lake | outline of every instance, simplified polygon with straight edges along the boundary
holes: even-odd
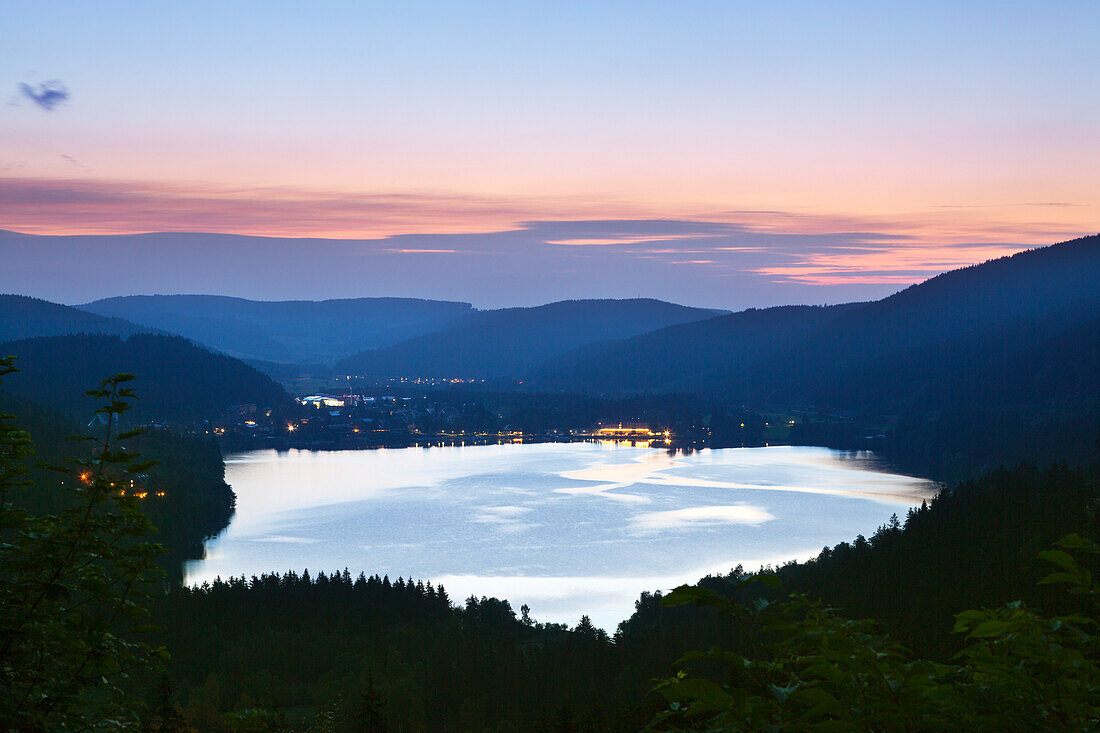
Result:
[[[472,594],[508,598],[516,612],[526,602],[535,620],[575,624],[584,613],[610,632],[631,613],[641,591],[665,589],[743,564],[746,569],[816,556],[822,547],[872,533],[896,512],[904,521],[905,511],[935,493],[930,481],[890,473],[868,453],[851,454],[814,447],[715,449],[672,455],[662,450],[607,443],[549,443],[340,451],[264,450],[226,456],[227,478],[237,495],[237,510],[229,527],[206,544],[206,558],[186,564],[187,583],[274,571],[339,570],[428,580],[444,586],[456,604]]]

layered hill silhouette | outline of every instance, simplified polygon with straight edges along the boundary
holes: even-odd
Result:
[[[979,402],[1008,408],[1042,403],[1041,395],[1062,391],[1064,396],[1090,394],[1095,389],[1065,390],[1063,376],[1076,372],[1079,358],[1088,356],[1089,339],[1096,336],[1087,326],[1100,315],[1100,299],[1087,301],[1065,309],[1017,321],[975,329],[924,346],[885,353],[854,364],[823,364],[816,371],[788,372],[788,393],[809,404],[891,413],[910,408],[934,410],[940,406]],[[1030,372],[1045,374],[1043,382],[1031,382],[1028,389],[1011,390],[1008,385],[1021,383],[1020,365],[1026,363]],[[772,383],[768,388],[777,395],[780,385]],[[1077,334],[1080,342],[1071,341],[1066,334]]]
[[[132,373],[139,377],[132,385],[140,396],[126,416],[136,421],[162,420],[185,422],[218,414],[231,405],[245,403],[267,406],[286,404],[291,399],[284,390],[270,378],[239,360],[209,351],[181,337],[152,334],[137,334],[124,339],[118,335],[81,334],[35,338],[0,343],[0,352],[17,356],[19,372],[8,375],[2,384],[5,391],[63,413],[80,422],[87,422],[95,405],[84,393],[99,381],[116,373]]]
[[[317,301],[259,301],[212,295],[143,295],[108,298],[77,306],[81,310],[107,317],[120,318],[150,327],[182,335],[237,358],[278,363],[331,363],[337,359],[369,349],[384,347],[426,333],[442,329],[474,310],[469,303],[402,298],[366,298]]]
[[[1085,326],[1100,314],[1100,236],[1090,236],[946,273],[879,301],[826,308],[776,308],[744,312],[686,325],[679,325],[623,341],[589,346],[543,365],[531,374],[531,385],[550,389],[624,393],[686,391],[715,396],[750,405],[778,404],[840,408],[894,409],[937,402],[954,381],[989,379],[1009,368],[1017,355],[1045,353],[1052,364],[1063,360],[1069,368],[1071,342],[1059,336],[1080,327],[1082,339],[1090,334]]]
[[[409,340],[387,348],[367,351],[337,362],[336,369],[341,373],[380,377],[409,376],[471,378],[523,378],[534,368],[575,348],[610,339],[621,339],[675,324],[689,323],[713,317],[717,311],[683,306],[652,299],[626,299],[622,300],[579,300],[563,301],[536,307],[480,311],[469,314],[448,329]]]
[[[480,311],[465,303],[394,298],[269,302],[214,296],[133,296],[96,301],[76,309],[21,296],[0,296],[0,340],[94,332],[129,338],[146,330],[173,331],[227,354],[250,359],[258,368],[286,379],[304,364],[326,361],[339,373],[375,377],[422,377],[520,380],[527,389],[609,395],[686,392],[753,407],[790,406],[900,414],[912,409],[937,410],[949,394],[955,404],[976,394],[1007,404],[1065,402],[1076,388],[1058,375],[1075,374],[1093,352],[1100,309],[1100,236],[1089,236],[949,272],[878,301],[822,307],[792,306],[723,313],[647,299],[563,301],[536,307]],[[1036,372],[1048,377],[1016,394],[1007,385],[1024,383]]]
[[[0,342],[37,337],[76,334],[109,334],[126,336],[154,330],[117,317],[103,316],[48,301],[21,295],[6,294],[0,296]]]
[[[1021,253],[943,274],[889,297],[850,311],[783,355],[783,362],[774,359],[762,364],[758,372],[777,376],[763,387],[758,399],[776,399],[782,390],[790,398],[808,400],[817,397],[815,393],[845,385],[845,391],[855,394],[858,374],[877,362],[879,372],[888,373],[920,352],[927,363],[942,362],[949,372],[958,371],[952,364],[963,350],[977,364],[990,363],[1027,348],[1100,314],[1100,291],[1100,236],[1091,236]]]

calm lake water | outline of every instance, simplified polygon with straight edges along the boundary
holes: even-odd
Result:
[[[895,512],[903,519],[907,508],[932,495],[934,487],[928,481],[889,473],[868,454],[846,454],[822,448],[792,447],[705,450],[685,455],[622,445],[573,443],[417,448],[326,452],[265,450],[227,456],[227,479],[237,494],[237,511],[229,527],[206,545],[206,557],[187,566],[187,582],[288,570],[343,570],[417,578],[443,585],[456,603],[472,594],[507,598],[516,610],[526,602],[536,620],[575,624],[584,612],[609,632],[632,612],[640,591],[664,589],[742,564],[747,568],[814,556],[825,546],[871,533]]]

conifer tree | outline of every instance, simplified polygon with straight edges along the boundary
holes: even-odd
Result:
[[[355,733],[388,733],[389,729],[384,716],[382,698],[375,684],[373,675],[367,674],[361,694],[351,722],[351,730]]]

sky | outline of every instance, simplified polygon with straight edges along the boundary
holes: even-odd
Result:
[[[87,256],[89,240],[6,239],[0,254],[22,262],[18,278],[0,268],[0,289],[75,303],[97,293],[212,292],[270,299],[442,294],[482,306],[525,305],[563,297],[646,296],[722,308],[876,298],[945,270],[1100,230],[1100,2],[953,2],[435,3],[403,2],[63,3],[0,2],[0,228],[35,235],[104,235],[97,246],[117,259],[117,280],[99,286],[51,275],[49,259],[65,241],[75,259]],[[138,249],[136,267],[127,235],[147,232],[200,232],[280,238],[247,247],[269,261],[265,280],[214,277],[209,263],[176,266],[164,282],[136,277],[155,268],[161,248]],[[337,284],[296,276],[313,251],[363,264],[364,277]],[[222,237],[226,261],[242,256],[237,238]]]

